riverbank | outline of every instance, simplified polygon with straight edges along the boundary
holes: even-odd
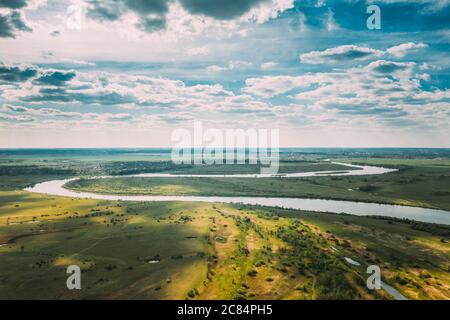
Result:
[[[346,201],[340,201],[316,199],[290,198],[266,197],[233,197],[211,196],[151,196],[113,195],[74,191],[63,188],[67,183],[76,181],[78,179],[74,179],[50,181],[38,184],[33,187],[27,188],[26,191],[45,194],[79,198],[85,198],[103,200],[140,201],[152,201],[156,202],[173,201],[196,202],[205,202],[240,203],[252,205],[259,205],[273,207],[278,207],[311,211],[342,213],[371,216],[382,216],[413,220],[430,223],[450,225],[450,212],[439,210],[414,207]],[[378,167],[352,165],[361,169],[340,174],[343,175],[380,175],[391,172],[395,172],[397,170]],[[316,176],[317,172],[313,172],[307,173],[303,172],[300,174],[306,177]],[[289,180],[290,177],[297,177],[298,173],[292,173],[283,178],[279,178]],[[149,174],[152,176],[166,176],[166,174]],[[143,175],[127,176],[127,178],[141,177]],[[93,179],[108,179],[112,177],[98,177]],[[201,175],[196,178],[203,178],[208,175]],[[227,178],[234,178],[230,174]],[[171,175],[174,179],[178,176]],[[336,173],[329,173],[334,176]]]
[[[450,162],[438,161],[419,161],[415,166],[413,161],[408,161],[409,165],[396,165],[398,171],[372,175],[355,175],[354,171],[349,175],[323,176],[319,174],[305,177],[249,178],[236,178],[232,176],[225,178],[197,177],[180,177],[176,176],[164,177],[143,177],[139,176],[127,177],[116,177],[97,179],[83,179],[70,182],[66,188],[78,191],[102,194],[133,195],[168,195],[201,196],[252,197],[302,198],[311,199],[340,200],[358,202],[387,204],[445,210],[450,212]]]

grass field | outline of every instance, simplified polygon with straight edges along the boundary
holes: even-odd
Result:
[[[25,186],[39,182],[84,174],[138,171],[146,169],[193,172],[191,167],[173,168],[165,162],[112,162],[78,165],[72,160],[43,162],[27,159],[26,163],[2,162],[0,176],[0,299],[321,299],[393,299],[385,291],[366,289],[366,266],[375,264],[381,266],[383,279],[409,299],[450,299],[450,227],[388,219],[329,214],[251,206],[199,203],[167,202],[123,202],[65,198],[28,193],[20,190]],[[357,157],[345,161],[382,165],[398,168],[399,172],[380,176],[352,177],[318,177],[303,179],[273,179],[159,178],[117,178],[101,180],[82,180],[72,183],[70,187],[97,192],[148,194],[262,195],[326,198],[395,203],[449,209],[449,161],[444,159],[380,159]],[[69,291],[66,287],[66,268],[73,263],[82,267],[82,290]],[[327,163],[295,160],[284,163],[284,170],[310,170],[311,166],[328,171]],[[359,262],[361,266],[354,266],[345,261],[345,256]],[[217,168],[203,168],[197,169],[217,173]]]
[[[133,203],[87,200],[43,196],[19,192],[1,192],[0,216],[0,299],[23,298],[75,299],[83,298],[106,299],[126,298],[163,299],[321,299],[334,298],[359,299],[390,298],[382,291],[365,290],[365,265],[376,263],[383,267],[385,279],[410,298],[427,299],[449,298],[450,239],[413,229],[407,224],[360,217],[331,215],[298,211],[197,203]],[[82,291],[70,291],[65,288],[66,275],[65,268],[73,263],[82,266]],[[346,256],[362,263],[361,267],[350,266],[344,260]]]

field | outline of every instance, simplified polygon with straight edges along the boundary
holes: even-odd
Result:
[[[160,155],[157,161],[127,161],[121,157],[108,162],[106,154],[102,160],[85,156],[81,158],[19,158],[4,157],[0,162],[0,299],[318,299],[394,299],[386,291],[366,289],[366,267],[374,264],[381,267],[383,280],[409,299],[450,299],[450,227],[386,218],[361,217],[252,206],[203,203],[106,201],[47,196],[22,191],[23,187],[39,182],[78,175],[91,176],[99,173],[116,174],[142,170],[172,172],[210,172],[237,170],[230,168],[212,168],[173,167]],[[265,195],[345,199],[394,203],[449,209],[449,160],[418,156],[410,160],[392,154],[388,157],[343,157],[342,151],[333,159],[357,163],[381,164],[400,169],[397,173],[368,177],[318,177],[303,179],[264,179],[170,178],[130,178],[122,177],[100,180],[80,180],[70,184],[71,188],[107,193],[146,194]],[[284,154],[282,170],[341,170],[322,161],[331,155]],[[82,267],[82,290],[66,290],[67,266],[75,264]],[[358,266],[350,264],[345,258],[358,262]]]
[[[1,193],[0,238],[1,247],[0,280],[0,299],[23,298],[75,299],[83,298],[106,299],[219,299],[319,299],[334,298],[359,299],[390,298],[382,291],[370,291],[365,288],[364,273],[366,265],[375,263],[382,266],[386,280],[410,298],[442,299],[450,296],[449,262],[450,258],[449,239],[414,229],[403,223],[349,216],[340,216],[296,211],[195,203],[127,203],[48,197],[17,192]],[[69,291],[65,288],[65,267],[77,263],[83,270],[82,285],[85,290]],[[362,263],[362,267],[353,267],[344,261],[346,256]]]

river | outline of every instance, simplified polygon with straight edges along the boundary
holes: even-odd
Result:
[[[231,197],[209,196],[162,196],[140,195],[108,195],[85,192],[77,192],[63,188],[67,182],[78,179],[77,178],[62,180],[56,180],[40,183],[25,190],[30,192],[76,198],[84,198],[104,200],[139,201],[172,201],[237,203],[296,209],[321,212],[344,213],[362,216],[370,216],[374,215],[387,217],[404,218],[424,222],[450,225],[450,211],[404,206],[361,202],[315,199],[271,197]],[[283,178],[296,178],[317,176],[368,175],[384,174],[396,171],[392,169],[370,166],[361,166],[337,163],[353,167],[358,170],[291,173],[275,176]],[[152,173],[148,174],[129,175],[126,177],[210,177],[233,178],[262,178],[273,177],[275,175],[252,174],[222,175],[176,174]],[[111,176],[103,176],[98,178],[111,178]]]

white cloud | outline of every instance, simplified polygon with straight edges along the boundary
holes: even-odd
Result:
[[[294,7],[294,0],[270,0],[272,1],[263,2],[260,6],[253,9],[248,13],[243,16],[240,20],[243,21],[255,21],[258,23],[264,23],[272,19],[277,18],[279,14],[285,11]]]
[[[339,28],[334,19],[334,13],[329,7],[328,11],[326,25],[328,31],[330,32],[338,30]]]
[[[246,86],[243,90],[245,93],[268,99],[289,95],[297,103],[308,107],[302,112],[303,116],[309,113],[309,122],[318,124],[324,121],[336,123],[347,123],[351,126],[359,126],[364,125],[371,126],[375,124],[399,128],[404,127],[425,126],[439,128],[448,120],[450,104],[448,100],[450,90],[439,90],[427,91],[422,88],[420,81],[426,81],[430,79],[428,74],[420,73],[416,64],[411,62],[399,62],[379,60],[363,66],[323,73],[312,73],[299,76],[270,76],[247,79]],[[332,117],[325,119],[322,115],[328,115]]]
[[[234,61],[229,62],[228,66],[224,67],[216,65],[212,65],[207,67],[206,70],[210,72],[217,73],[233,70],[240,70],[247,69],[253,67],[253,63],[245,61],[236,60]]]
[[[26,115],[12,115],[1,113],[0,114],[0,122],[5,122],[14,124],[19,123],[27,123],[34,122],[36,119],[33,117]]]
[[[246,93],[251,94],[265,98],[270,98],[282,94],[284,94],[294,89],[299,88],[307,88],[313,84],[322,83],[322,74],[306,74],[308,75],[296,76],[268,76],[260,78],[250,78],[246,80],[246,86],[242,91]]]
[[[247,79],[242,91],[233,92],[218,84],[187,85],[183,81],[114,72],[85,71],[77,70],[75,78],[61,86],[57,87],[34,81],[43,74],[48,74],[49,70],[31,65],[9,65],[8,69],[20,75],[4,74],[0,92],[0,98],[5,102],[0,108],[2,126],[21,126],[43,128],[85,127],[136,129],[150,127],[165,127],[198,119],[211,122],[234,125],[251,121],[252,125],[311,128],[347,125],[352,128],[375,126],[390,128],[425,126],[432,128],[443,126],[448,119],[450,90],[425,90],[421,85],[423,81],[429,81],[429,75],[413,62],[402,62],[383,60],[376,60],[365,65],[328,72],[310,73],[294,76],[266,76]],[[254,65],[248,62],[234,61],[225,68],[247,68]],[[35,70],[36,74],[29,74],[27,70]]]
[[[330,48],[323,51],[314,51],[300,55],[300,61],[303,63],[314,64],[342,62],[356,60],[364,60],[371,59],[382,56],[385,53],[382,51],[370,48],[353,45],[344,45],[333,48]]]
[[[371,48],[354,45],[344,45],[320,51],[314,51],[306,53],[300,55],[300,61],[303,63],[312,64],[333,63],[369,60],[379,58],[383,56],[388,55],[398,58],[401,58],[414,51],[428,47],[425,43],[418,43],[408,42],[390,48],[384,51]]]
[[[429,46],[423,43],[417,43],[409,42],[407,43],[401,44],[390,48],[386,50],[386,53],[393,56],[397,58],[401,58],[405,56],[411,52],[414,51],[422,49],[427,47]]]
[[[186,54],[189,56],[205,56],[210,54],[210,49],[206,47],[194,47],[196,48],[191,48],[187,50]]]
[[[266,62],[262,64],[261,65],[261,69],[266,70],[274,68],[279,65],[278,64],[277,62],[270,61],[272,62]]]

